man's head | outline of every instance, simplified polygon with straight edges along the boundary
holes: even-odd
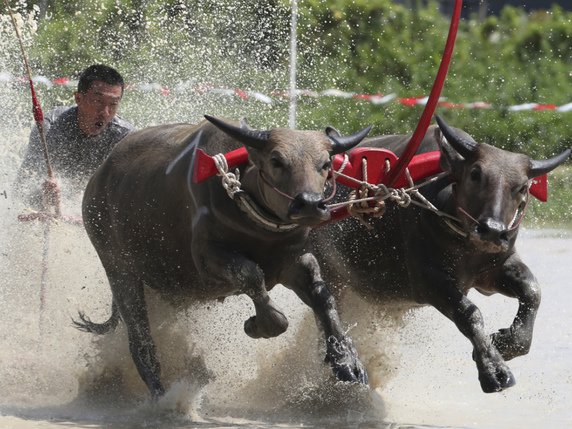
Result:
[[[91,66],[84,70],[80,77],[78,85],[78,90],[75,94],[75,98],[78,108],[78,124],[81,130],[88,136],[94,136],[99,134],[106,128],[117,112],[123,94],[124,86],[124,82],[122,76],[113,68],[103,65],[96,64]]]

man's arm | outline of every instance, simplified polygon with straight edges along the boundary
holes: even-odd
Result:
[[[38,127],[34,124],[30,134],[28,145],[23,161],[19,168],[13,188],[13,193],[16,197],[27,204],[37,208],[42,207],[42,182],[48,178],[47,173],[47,166],[45,160],[43,143],[40,138]],[[44,132],[47,133],[51,126],[53,119],[51,112],[44,120]]]

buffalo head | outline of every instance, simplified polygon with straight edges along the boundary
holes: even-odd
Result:
[[[293,130],[280,128],[262,131],[249,128],[244,121],[238,126],[226,122],[210,116],[204,117],[228,135],[245,145],[249,155],[249,165],[243,181],[260,205],[283,222],[311,226],[329,219],[330,214],[325,202],[324,192],[332,164],[331,157],[347,150],[358,144],[367,134],[372,127],[365,128],[354,135],[343,137],[329,126],[325,132]]]
[[[514,239],[527,202],[531,180],[552,170],[564,162],[572,152],[568,149],[556,156],[546,160],[536,161],[523,154],[509,152],[484,143],[478,143],[470,136],[461,130],[448,126],[444,120],[437,116],[437,122],[444,138],[438,137],[441,153],[441,168],[451,173],[454,181],[453,188],[453,199],[458,216],[471,241],[481,250],[490,253],[506,251]]]

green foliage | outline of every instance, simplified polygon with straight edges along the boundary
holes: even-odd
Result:
[[[290,0],[262,0],[255,2],[240,0],[80,0],[73,2],[18,2],[14,8],[24,16],[23,32],[34,72],[52,77],[67,76],[74,78],[88,65],[99,61],[119,68],[129,84],[159,82],[172,91],[166,98],[157,92],[126,91],[121,113],[139,126],[159,123],[198,120],[206,113],[234,118],[247,117],[255,127],[287,126],[288,100],[266,104],[201,90],[204,83],[216,88],[239,88],[269,94],[289,88]],[[487,110],[437,108],[450,124],[464,129],[478,140],[543,159],[572,146],[572,113],[509,111],[508,106],[530,102],[562,104],[571,102],[572,74],[572,14],[554,5],[549,11],[527,14],[519,8],[505,7],[499,16],[489,16],[481,22],[471,18],[461,20],[454,55],[441,97],[453,102],[486,101],[495,107]],[[410,8],[389,0],[299,0],[297,87],[320,91],[332,88],[359,93],[396,94],[400,97],[428,96],[440,62],[450,18],[441,14],[436,1]],[[355,99],[301,97],[298,102],[297,127],[319,129],[331,124],[346,134],[373,123],[373,134],[413,132],[423,108],[407,107],[395,102],[381,105]],[[17,74],[21,68],[18,47],[13,38],[2,37],[1,69]],[[74,102],[71,88],[46,88],[37,86],[44,108]],[[21,102],[9,96],[0,110],[19,113],[16,123],[28,122],[29,108],[25,88],[21,88]],[[2,35],[7,34],[9,21],[0,20]],[[38,31],[28,17],[35,14],[39,22]],[[570,174],[555,185],[569,186]]]
[[[487,101],[496,107],[490,110],[448,110],[441,108],[436,111],[457,127],[464,128],[476,138],[507,149],[523,151],[537,157],[549,156],[572,145],[572,126],[569,113],[541,112],[510,112],[505,107],[528,102],[563,104],[570,102],[572,83],[572,14],[554,6],[550,11],[529,15],[520,9],[507,6],[499,16],[491,16],[482,22],[463,20],[460,26],[453,58],[442,96],[453,102]],[[335,87],[356,92],[388,94],[394,92],[403,97],[428,95],[438,68],[448,29],[448,18],[441,15],[435,2],[421,9],[410,10],[389,0],[337,1],[308,0],[304,4],[300,55],[309,67],[303,70],[300,84],[321,88]],[[302,107],[301,124],[314,124],[344,120],[343,127],[354,130],[366,123],[374,123],[376,133],[412,132],[416,125],[422,109],[391,104],[378,106],[351,101],[327,101],[318,104],[314,103]]]
[[[182,83],[189,85],[208,83],[216,87],[238,87],[267,93],[288,88],[290,4],[287,0],[265,0],[258,2],[226,0],[170,0],[162,2],[150,0],[83,0],[76,2],[50,2],[46,19],[42,20],[31,53],[34,71],[51,76],[65,75],[75,77],[87,65],[96,62],[108,63],[119,68],[131,83],[159,82],[171,88]],[[489,16],[482,23],[472,19],[461,21],[453,58],[442,96],[453,102],[487,101],[496,107],[490,110],[437,110],[453,124],[468,131],[478,139],[512,150],[519,149],[538,157],[551,155],[572,143],[570,114],[550,112],[512,112],[502,107],[529,102],[564,104],[569,102],[572,83],[572,14],[554,6],[550,11],[527,14],[519,8],[506,7],[499,16]],[[428,95],[440,62],[450,20],[439,12],[437,1],[411,9],[388,0],[306,0],[299,3],[297,87],[319,90],[333,88],[360,93],[396,94],[401,97]],[[353,99],[327,98],[315,99],[303,98],[298,103],[298,127],[322,127],[330,123],[347,133],[372,123],[375,133],[412,132],[422,110],[391,103],[381,106]],[[214,110],[233,116],[243,115],[269,123],[285,125],[288,108],[285,104],[276,103],[270,107],[222,99],[190,91],[172,103],[164,99],[141,103],[135,98],[149,98],[143,95],[134,96],[135,115],[139,123],[200,117],[198,108],[213,111],[208,102],[215,102]],[[124,112],[130,113],[130,102],[126,100]],[[177,105],[184,109],[173,113]]]
[[[548,187],[548,201],[544,203],[533,198],[529,204],[525,218],[523,223],[527,226],[538,228],[554,227],[561,228],[572,228],[572,206],[569,201],[572,201],[572,188],[569,183],[572,183],[572,167],[571,166],[561,167],[549,174],[548,178],[549,182]]]

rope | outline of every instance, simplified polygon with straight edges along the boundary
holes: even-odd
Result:
[[[228,195],[247,216],[266,229],[275,232],[288,232],[298,228],[300,225],[293,223],[283,223],[279,220],[271,218],[260,209],[257,204],[246,192],[241,189],[240,174],[237,168],[234,173],[228,171],[228,164],[224,154],[220,153],[212,157],[218,172],[217,176],[221,176],[222,185]]]
[[[367,182],[367,176],[366,169],[364,169],[364,180],[362,181],[346,175],[338,171],[336,175],[344,177],[347,180],[352,181],[360,186],[357,190],[350,192],[348,199],[349,200],[327,206],[331,209],[341,207],[347,207],[348,213],[359,221],[369,229],[373,228],[369,222],[370,218],[379,218],[386,212],[386,205],[385,201],[389,200],[395,203],[400,207],[405,208],[412,204],[429,210],[442,217],[447,218],[448,222],[455,222],[460,223],[461,221],[457,218],[439,210],[419,192],[419,189],[448,175],[448,172],[443,172],[429,178],[415,186],[408,169],[406,173],[409,184],[409,188],[391,188],[383,184],[374,185]],[[460,228],[451,228],[458,232]],[[365,158],[363,163],[366,164]]]
[[[235,194],[241,191],[240,172],[236,168],[234,173],[228,171],[228,164],[226,159],[223,154],[220,153],[213,156],[214,163],[219,173],[218,174],[222,179],[222,185],[231,199],[234,199]]]

